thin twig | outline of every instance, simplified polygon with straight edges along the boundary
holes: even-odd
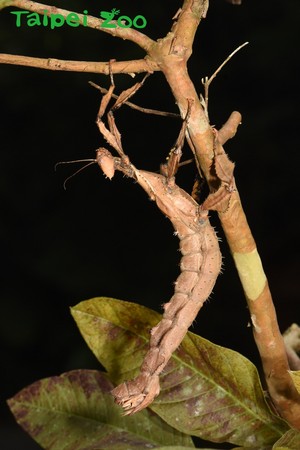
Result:
[[[180,118],[180,115],[175,113],[161,111],[153,109],[141,107],[129,101],[126,101],[123,103],[131,108],[147,114],[151,114],[155,115],[171,117],[176,118]],[[99,90],[102,94],[107,94],[108,90],[102,87],[91,81],[89,81],[89,84]],[[112,94],[112,98],[118,99],[118,95],[114,94]]]
[[[204,86],[204,98],[206,106],[206,109],[208,109],[208,97],[209,87],[213,80],[222,69],[233,56],[240,50],[244,47],[249,44],[249,42],[245,42],[233,51],[223,62],[210,77],[211,78],[206,77],[201,79],[201,81]]]
[[[178,162],[178,167],[181,167],[192,163],[195,162],[194,158],[190,159],[183,161],[179,163]]]

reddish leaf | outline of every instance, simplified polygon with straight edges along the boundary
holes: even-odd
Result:
[[[165,447],[174,449],[176,445],[182,446],[181,449],[194,447],[191,438],[182,434],[169,426],[150,410],[145,410],[138,416],[130,418],[121,416],[119,408],[113,402],[110,392],[113,386],[106,375],[98,371],[84,370],[76,370],[61,375],[41,380],[34,383],[21,391],[8,401],[10,407],[18,422],[44,449],[51,450],[123,450],[134,449],[138,450],[155,449]]]
[[[150,407],[168,423],[184,433],[191,434],[213,442],[230,442],[236,445],[251,447],[269,445],[275,442],[287,429],[285,423],[271,413],[266,403],[255,366],[241,355],[231,350],[215,345],[192,333],[188,333],[181,346],[175,353],[161,377],[161,394]],[[109,372],[116,382],[127,380],[136,375],[145,354],[150,330],[160,319],[160,315],[140,305],[107,298],[97,298],[83,302],[72,308],[72,313],[86,341],[99,360]]]

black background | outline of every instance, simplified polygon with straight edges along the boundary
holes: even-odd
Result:
[[[95,149],[105,144],[95,124],[100,97],[99,92],[88,85],[88,79],[108,88],[110,79],[103,75],[48,71],[2,64],[0,68],[1,134],[0,194],[1,198],[1,301],[0,324],[1,364],[0,447],[4,450],[31,450],[39,448],[15,423],[4,401],[35,380],[78,368],[100,368],[98,363],[85,345],[69,313],[69,306],[96,296],[108,296],[140,303],[159,311],[172,294],[172,284],[178,273],[178,244],[170,225],[137,185],[117,174],[110,183],[94,165],[68,182],[66,192],[62,183],[78,166],[62,166],[54,172],[55,162],[84,158],[93,158]],[[207,19],[200,24],[189,65],[189,71],[197,89],[201,93],[201,78],[212,73],[235,48],[247,40],[251,43],[234,57],[213,82],[210,93],[210,120],[218,128],[225,122],[232,110],[238,109],[243,115],[243,123],[234,139],[226,144],[226,149],[236,166],[236,180],[247,216],[258,246],[272,291],[282,331],[299,318],[296,291],[300,269],[296,248],[299,232],[299,203],[298,88],[296,70],[299,58],[299,29],[300,5],[298,0],[243,1],[243,6],[233,6],[223,0],[212,0]],[[11,7],[0,12],[1,52],[41,57],[98,61],[136,59],[144,56],[144,52],[133,44],[90,29],[65,27],[54,30],[43,27],[16,27]],[[224,268],[211,297],[197,318],[192,330],[216,343],[239,351],[259,366],[259,358],[253,342],[246,303],[226,245],[223,239]],[[145,116],[124,106],[115,116],[123,138],[123,147],[137,167],[156,171],[176,139],[181,123],[173,119]],[[144,32],[154,39],[164,36],[171,26],[171,18],[180,6],[180,1],[161,2],[69,0],[55,4],[79,13],[85,9],[99,17],[99,11],[115,7],[128,16],[143,15],[149,20]],[[161,73],[154,73],[133,101],[142,106],[176,112],[176,104]],[[190,166],[181,169],[177,182],[188,189],[192,184],[196,170]],[[135,82],[127,75],[115,75],[116,91],[120,92]],[[217,218],[212,214],[213,224],[220,230]],[[191,158],[186,145],[184,158]]]

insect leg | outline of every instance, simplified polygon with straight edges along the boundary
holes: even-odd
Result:
[[[188,107],[186,116],[183,121],[182,126],[175,144],[171,150],[170,150],[169,154],[165,163],[161,164],[160,169],[161,174],[165,176],[165,177],[169,179],[175,176],[177,172],[182,154],[182,148],[184,144],[185,137],[188,123],[188,120],[190,116],[192,102],[189,98],[188,103]]]

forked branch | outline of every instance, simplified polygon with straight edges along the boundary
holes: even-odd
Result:
[[[245,42],[245,43],[236,48],[223,62],[210,77],[206,77],[201,79],[201,81],[204,87],[204,99],[206,107],[206,110],[208,110],[209,90],[209,88],[212,82],[223,68],[236,53],[244,47],[249,44],[249,42]]]
[[[38,58],[20,55],[0,54],[0,63],[18,65],[58,71],[68,71],[109,74],[109,62],[77,61],[73,61],[61,60],[53,58]],[[134,42],[146,52],[155,42],[146,35],[135,29],[130,27],[124,28],[117,26],[113,28],[100,27],[105,21],[90,15],[76,13],[81,25],[85,22],[85,26],[114,36]],[[65,18],[71,13],[71,11],[53,6],[27,0],[8,0],[0,5],[0,9],[5,7],[12,6],[48,16],[52,14],[57,14]],[[113,73],[127,73],[132,75],[143,72],[152,72],[158,70],[157,65],[153,62],[143,59],[135,60],[115,62],[113,69]]]

